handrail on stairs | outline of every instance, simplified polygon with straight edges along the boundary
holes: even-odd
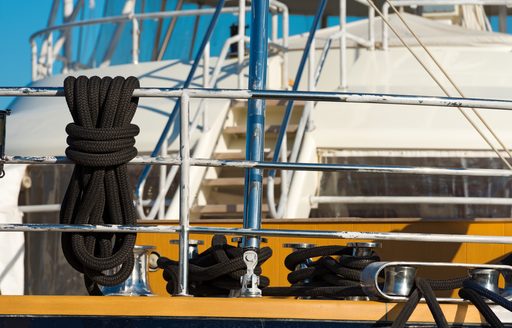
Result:
[[[224,44],[215,66],[211,75],[206,71],[204,75],[205,80],[204,85],[205,88],[215,88],[225,61],[229,54],[228,51],[232,44],[238,43],[238,68],[239,72],[238,87],[243,88],[243,82],[240,76],[242,76],[243,60],[245,56],[245,43],[250,43],[250,38],[245,35],[245,25],[240,17],[243,17],[246,10],[244,0],[239,0],[239,29],[238,34],[227,39]],[[137,203],[137,209],[141,218],[150,220],[155,219],[158,213],[162,214],[158,216],[168,217],[172,209],[169,207],[166,211],[164,205],[165,197],[178,171],[178,167],[173,166],[168,174],[166,174],[166,168],[162,165],[161,170],[160,188],[155,200],[151,204],[151,208],[148,214],[144,214],[144,207],[147,206],[147,202],[143,200],[143,188],[148,175],[141,179],[136,187]],[[280,50],[284,65],[288,66],[287,58],[288,32],[288,10],[287,6],[275,0],[271,0],[271,5],[275,10],[283,12],[283,32],[282,45],[274,42],[269,42],[269,46]],[[207,125],[205,115],[206,113],[205,98],[201,98],[199,105],[199,109],[195,114],[190,123],[190,131],[194,131],[199,128],[199,123],[201,116],[203,121],[203,131],[207,129]],[[204,62],[205,70],[209,71],[209,65],[203,58]],[[161,155],[166,157],[166,154],[162,146],[162,151]],[[209,51],[206,48],[203,57]],[[284,71],[282,75],[288,77]]]
[[[204,52],[208,45],[214,29],[217,23],[224,6],[225,0],[219,0],[216,6],[215,11],[195,57],[194,61],[187,77],[183,85],[183,88],[189,88]],[[158,155],[162,149],[162,145],[166,143],[171,126],[176,122],[178,113],[180,109],[180,103],[178,100],[170,114],[158,141],[154,149],[151,154],[153,157]],[[144,185],[151,170],[152,166],[146,164],[139,178],[135,190],[135,194],[138,212],[141,217],[145,217],[142,202]]]
[[[282,170],[281,194],[279,204],[277,208],[274,199],[274,181],[276,174],[276,170],[270,170],[268,175],[267,196],[269,211],[272,217],[277,218],[281,218],[284,214],[286,206],[288,193],[288,185],[287,172]],[[321,0],[321,1],[317,8],[310,30],[305,48],[297,71],[295,80],[291,91],[297,91],[309,56],[314,42],[317,29],[326,7],[327,0]],[[284,114],[276,143],[272,160],[273,162],[277,162],[282,155],[284,162],[287,158],[286,149],[286,132],[293,109],[294,104],[294,100],[289,100]],[[311,57],[309,61],[313,61]]]

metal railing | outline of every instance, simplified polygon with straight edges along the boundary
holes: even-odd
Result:
[[[179,226],[130,226],[35,224],[0,224],[0,231],[72,231],[174,233],[180,233],[180,249],[179,294],[184,295],[188,294],[188,242],[190,233],[209,234],[220,233],[232,235],[255,236],[279,236],[313,238],[362,239],[437,242],[512,244],[512,237],[445,234],[428,234],[391,232],[383,233],[377,232],[317,231],[283,230],[252,228],[234,228],[190,226],[189,217],[190,210],[189,205],[189,174],[191,166],[248,168],[326,171],[346,171],[372,173],[381,172],[403,174],[423,174],[485,176],[511,176],[512,172],[508,170],[463,169],[448,169],[420,167],[402,167],[326,164],[292,163],[261,162],[253,161],[228,161],[190,158],[189,107],[191,98],[213,98],[258,100],[277,99],[292,100],[360,103],[364,102],[401,105],[435,106],[454,108],[461,107],[512,110],[512,101],[502,100],[396,95],[384,95],[332,92],[304,92],[261,90],[174,89],[159,89],[141,88],[134,91],[134,97],[167,97],[180,98],[180,159],[173,159],[154,157],[138,157],[132,160],[130,164],[149,165],[172,165],[179,166],[181,170],[180,181],[180,216]],[[0,96],[64,96],[63,88],[0,88]],[[2,164],[52,164],[71,163],[66,157],[30,157],[6,156],[0,160]],[[419,107],[409,107],[415,110]]]
[[[48,27],[36,32],[30,36],[29,41],[31,45],[32,59],[32,79],[36,80],[47,75],[51,75],[57,54],[60,50],[60,47],[54,48],[53,36],[53,32],[59,32],[68,31],[76,27],[92,26],[93,25],[116,24],[130,22],[133,24],[132,31],[132,63],[139,63],[139,37],[140,31],[139,27],[140,21],[175,17],[198,16],[210,15],[214,14],[216,9],[211,9],[199,9],[176,11],[165,11],[149,13],[142,13],[138,14],[132,13],[124,15],[105,17],[83,21],[77,21]],[[45,37],[45,54],[44,58],[38,58],[38,49],[36,39],[39,37]],[[222,8],[222,13],[238,13],[239,9],[236,7]],[[63,40],[57,43],[62,44]]]
[[[58,55],[73,28],[98,25],[132,23],[132,34],[131,62],[135,64],[139,63],[139,51],[140,25],[142,21],[148,20],[196,16],[197,17],[215,14],[215,7],[206,9],[194,9],[174,11],[163,11],[147,13],[133,13],[99,18],[81,21],[76,21],[47,27],[32,34],[29,39],[31,47],[32,81],[51,75],[56,61],[62,61],[67,64],[71,64],[71,59]],[[275,46],[280,48],[282,60],[282,85],[286,86],[288,82],[288,56],[287,51],[289,31],[289,15],[287,6],[277,0],[271,0],[271,12],[276,18],[279,13],[283,15],[282,24],[282,39],[281,44],[277,44],[277,39],[272,40]],[[222,8],[221,14],[237,14],[239,28],[237,41],[238,45],[238,63],[241,68],[245,57],[245,44],[247,40],[243,39],[245,32],[245,13],[250,12],[250,7],[246,8],[245,1],[239,0],[239,6]],[[209,69],[209,44],[203,58],[205,67]],[[238,73],[238,87],[243,89],[243,75],[240,67]],[[272,24],[272,29],[277,33],[278,23],[277,18]],[[37,42],[38,37],[43,39],[40,53]],[[86,64],[74,63],[79,68],[89,68]],[[60,32],[60,37],[55,41],[54,32]],[[208,81],[208,72],[204,78]]]

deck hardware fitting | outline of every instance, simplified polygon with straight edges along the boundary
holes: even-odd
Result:
[[[247,272],[241,277],[241,284],[240,297],[245,298],[251,298],[262,297],[262,291],[258,288],[259,282],[259,277],[254,271],[257,266],[258,262],[258,254],[253,250],[249,250],[244,252],[243,257],[244,262],[247,268]]]

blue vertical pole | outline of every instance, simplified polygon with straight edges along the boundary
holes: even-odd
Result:
[[[269,0],[253,0],[251,6],[251,25],[250,48],[249,77],[249,90],[262,90],[266,88],[266,79],[268,47],[267,30],[268,22]],[[247,129],[246,142],[246,159],[254,161],[264,161],[264,138],[265,116],[265,100],[257,99],[249,99],[248,104]],[[244,215],[243,228],[261,228],[261,216],[263,171],[260,169],[246,169],[245,174],[244,205]],[[259,239],[256,237],[246,237],[244,243],[244,248],[259,248]]]

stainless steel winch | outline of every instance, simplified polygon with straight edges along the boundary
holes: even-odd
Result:
[[[107,296],[154,296],[154,295],[149,284],[148,276],[149,262],[149,258],[152,251],[155,250],[155,246],[134,246],[133,250],[134,258],[134,267],[131,274],[123,283],[113,286],[100,286],[100,289],[103,294]],[[112,273],[115,273],[114,269]]]

